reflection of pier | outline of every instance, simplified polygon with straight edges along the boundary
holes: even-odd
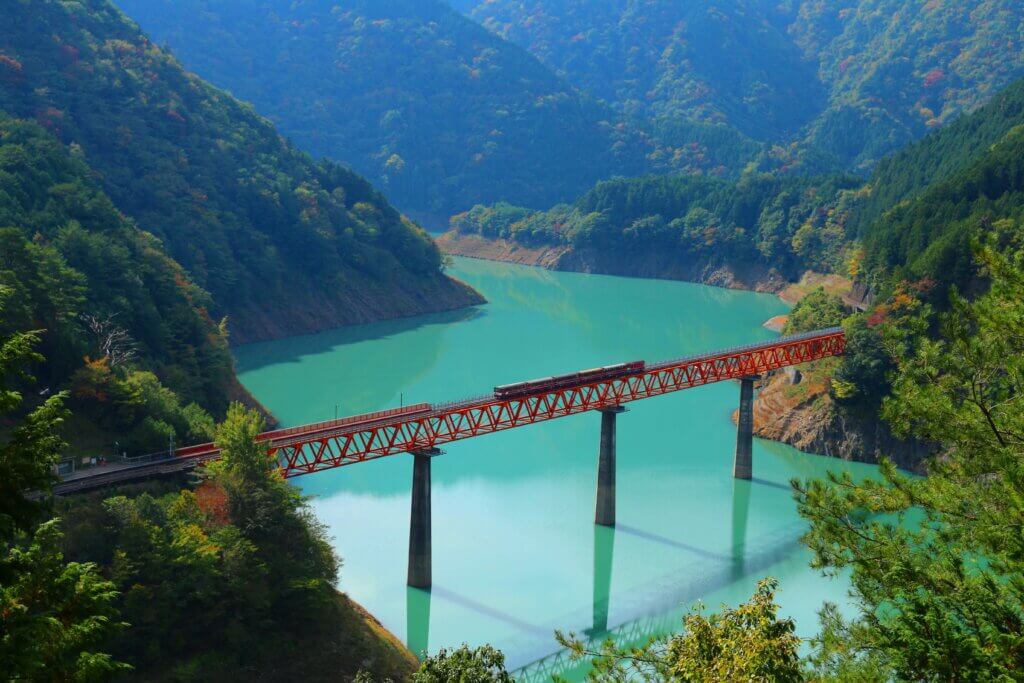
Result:
[[[623,647],[642,646],[654,638],[678,631],[683,614],[695,601],[745,577],[761,578],[758,573],[787,558],[798,548],[804,524],[795,522],[753,539],[748,538],[748,517],[754,488],[789,489],[785,485],[756,478],[752,480],[735,480],[733,487],[730,539],[719,548],[704,548],[674,538],[621,523],[614,526],[595,525],[593,540],[593,585],[591,606],[543,623],[532,622],[458,592],[456,588],[434,585],[431,590],[409,589],[407,608],[407,645],[418,656],[429,650],[429,621],[431,600],[441,600],[503,623],[520,633],[519,637],[502,645],[513,657],[507,664],[519,668],[515,678],[522,681],[550,681],[551,677],[586,668],[586,662],[574,662],[565,650],[555,650],[554,630],[575,630],[589,647],[596,650],[610,637]],[[611,595],[616,539],[618,535],[685,552],[691,559],[672,570],[640,586]]]
[[[612,568],[614,548],[615,529],[600,525],[595,525],[594,530],[593,555],[593,577],[592,623],[591,628],[585,632],[589,635],[596,635],[607,632],[610,601]]]
[[[419,658],[423,657],[425,653],[429,651],[429,629],[431,596],[430,592],[417,588],[407,587],[407,604],[406,643],[410,651]]]
[[[601,644],[609,638],[620,644],[631,644],[639,646],[672,631],[679,624],[679,618],[673,611],[664,614],[636,619],[598,637],[591,636],[583,640],[588,650],[600,650]],[[555,676],[564,676],[571,671],[585,666],[583,662],[573,661],[568,651],[563,649],[516,671],[515,678],[520,683],[537,681],[546,683],[551,681]]]
[[[668,573],[638,589],[632,590],[609,601],[607,593],[599,597],[598,586],[603,579],[595,575],[595,597],[592,620],[595,626],[600,619],[608,620],[609,608],[613,608],[622,621],[614,628],[598,631],[589,628],[578,634],[589,650],[599,650],[603,642],[610,638],[623,647],[640,647],[655,639],[678,631],[682,617],[697,600],[736,581],[740,577],[760,572],[785,559],[799,546],[799,538],[805,526],[799,522],[789,524],[759,539],[758,548],[750,555],[745,554],[750,544],[746,536],[746,519],[751,483],[739,480],[734,490],[733,545],[729,553],[702,552],[699,558]],[[548,682],[556,675],[563,676],[576,669],[585,670],[586,662],[573,661],[568,651],[561,649],[521,666],[515,673],[516,681]],[[555,647],[554,632],[556,628],[567,630],[570,624],[586,623],[586,618],[579,614],[563,618],[551,628],[547,648]],[[710,554],[718,557],[715,571],[706,572]],[[595,546],[595,569],[599,566]],[[542,643],[534,641],[535,648],[543,647]]]

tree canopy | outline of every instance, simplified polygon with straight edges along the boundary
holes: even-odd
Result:
[[[57,431],[66,415],[62,395],[56,395],[26,411],[21,389],[32,384],[28,368],[40,358],[34,349],[40,340],[36,332],[0,333],[0,417],[16,421],[12,431],[0,441],[0,671],[12,680],[103,680],[127,668],[104,651],[108,638],[121,627],[113,604],[117,594],[112,583],[102,578],[92,563],[65,562],[61,547],[63,536],[57,519],[48,519],[47,496],[54,479],[52,471],[63,445]],[[12,289],[0,285],[0,316],[11,306]]]
[[[929,477],[903,475],[889,462],[882,463],[880,480],[853,481],[849,476],[833,476],[827,481],[795,482],[801,514],[812,524],[806,541],[814,553],[814,564],[830,572],[849,571],[859,614],[853,624],[834,619],[820,663],[830,668],[884,667],[899,680],[993,680],[1018,678],[1024,662],[1019,651],[1024,629],[1021,609],[1024,569],[1019,530],[1024,518],[1021,469],[1024,427],[1019,406],[1024,368],[1024,272],[1019,254],[1008,258],[989,248],[982,258],[992,289],[972,302],[956,296],[951,312],[943,316],[943,337],[935,340],[920,334],[900,357],[892,396],[885,400],[884,414],[901,435],[912,435],[935,446],[936,456],[929,463]]]
[[[840,177],[810,179],[756,173],[734,182],[702,176],[651,176],[601,181],[571,205],[559,205],[540,213],[507,204],[476,207],[451,219],[451,227],[459,232],[511,239],[527,245],[562,244],[616,254],[619,259],[640,259],[653,252],[669,255],[678,262],[766,263],[793,278],[806,267],[830,271],[842,268],[849,240],[844,226],[857,200],[855,179]]]
[[[772,578],[759,581],[756,592],[748,602],[737,607],[723,605],[720,611],[707,616],[700,604],[684,617],[681,632],[677,635],[655,639],[642,647],[622,648],[609,638],[598,651],[588,650],[584,643],[571,635],[558,634],[558,641],[569,649],[574,659],[593,657],[592,667],[586,679],[595,683],[608,683],[631,680],[656,682],[673,681],[696,683],[767,681],[790,683],[803,680],[799,648],[800,640],[795,634],[795,625],[792,620],[779,617],[774,595],[778,585]]]

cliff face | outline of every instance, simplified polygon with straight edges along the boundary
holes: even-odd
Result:
[[[762,382],[754,406],[755,433],[758,437],[783,442],[805,451],[858,462],[876,463],[884,456],[903,469],[924,474],[924,461],[931,451],[928,445],[915,441],[903,441],[894,436],[886,423],[874,415],[859,415],[836,405],[828,395],[827,369],[812,366],[808,373],[793,369],[771,375]]]

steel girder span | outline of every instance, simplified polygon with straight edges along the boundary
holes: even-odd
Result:
[[[507,399],[498,399],[492,396],[433,406],[426,404],[364,416],[354,423],[348,418],[267,433],[260,438],[269,442],[269,451],[276,456],[285,477],[292,477],[402,453],[426,451],[451,442],[585,412],[606,409],[642,399],[722,381],[745,378],[823,358],[842,355],[845,350],[845,337],[841,328],[832,328],[763,343],[649,365],[639,371],[610,379]],[[177,457],[209,460],[219,453],[210,443],[177,451]]]

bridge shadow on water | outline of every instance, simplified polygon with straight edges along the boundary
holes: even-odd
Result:
[[[792,493],[793,489],[791,485],[787,484],[783,484],[755,477],[750,480],[755,485],[764,486],[784,491],[788,493]]]
[[[593,594],[590,606],[542,623],[528,621],[460,593],[453,588],[434,585],[433,591],[409,590],[407,609],[407,644],[417,655],[429,650],[429,627],[430,601],[443,600],[513,627],[520,636],[500,644],[507,651],[509,668],[517,668],[516,681],[549,681],[552,675],[565,673],[586,665],[572,661],[567,652],[556,648],[554,633],[556,629],[574,629],[596,649],[609,636],[624,646],[640,646],[652,638],[678,630],[682,611],[699,599],[747,577],[751,577],[788,558],[801,547],[799,540],[804,528],[802,523],[788,524],[758,539],[756,549],[750,550],[747,533],[752,488],[763,485],[784,488],[774,482],[737,480],[734,486],[731,515],[731,538],[723,550],[704,548],[628,525],[619,524],[614,527],[594,526],[593,555]],[[688,552],[690,560],[640,586],[612,594],[612,573],[616,536],[621,535]],[[609,615],[613,606],[619,623],[609,629]]]

